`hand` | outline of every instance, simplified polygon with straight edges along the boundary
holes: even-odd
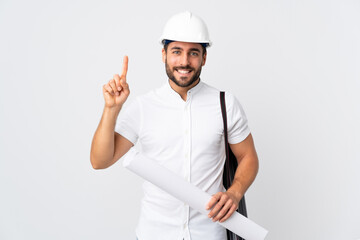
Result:
[[[124,55],[122,73],[120,77],[117,73],[114,75],[113,79],[110,80],[107,84],[103,85],[103,94],[105,101],[105,107],[114,108],[121,108],[124,103],[129,95],[130,93],[129,87],[126,81],[126,77],[128,68],[128,57]]]
[[[206,207],[206,211],[212,209],[208,215],[209,218],[212,218],[213,222],[220,221],[218,222],[223,222],[226,220],[237,210],[238,206],[240,200],[237,199],[234,194],[228,191],[226,192],[219,192],[212,196]]]

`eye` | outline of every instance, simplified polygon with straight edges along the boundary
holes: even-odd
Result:
[[[178,55],[179,53],[180,55],[180,51],[176,50],[171,53]]]
[[[191,52],[190,55],[193,56],[199,56],[199,53],[197,52]]]

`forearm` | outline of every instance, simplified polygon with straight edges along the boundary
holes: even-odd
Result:
[[[243,157],[239,162],[239,164],[236,170],[233,182],[231,186],[228,190],[228,192],[231,192],[236,198],[236,199],[240,201],[240,200],[248,189],[255,179],[258,171],[259,166],[258,159],[256,153],[254,153]]]
[[[213,196],[207,205],[206,209],[212,209],[208,215],[213,221],[218,221],[223,222],[229,218],[238,207],[240,201],[246,191],[254,180],[256,176],[258,169],[258,161],[255,150],[253,153],[255,154],[250,154],[239,156],[237,156],[238,162],[238,166],[236,170],[233,182],[230,188],[225,192],[219,192],[214,195]],[[234,147],[235,150],[238,147]]]
[[[96,169],[100,169],[105,168],[113,164],[114,160],[114,152],[115,140],[114,133],[116,121],[121,108],[122,107],[112,108],[105,107],[102,116],[101,120],[95,133],[93,139],[91,149],[90,158],[92,166]]]

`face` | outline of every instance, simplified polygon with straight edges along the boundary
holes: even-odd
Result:
[[[202,67],[206,61],[206,54],[207,53],[203,54],[203,50],[201,45],[197,43],[175,42],[168,43],[167,52],[164,48],[162,51],[163,61],[166,67],[166,72],[170,80],[172,80],[177,86],[182,87],[190,87],[193,83],[199,79]]]

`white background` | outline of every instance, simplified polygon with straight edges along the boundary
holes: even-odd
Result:
[[[203,81],[220,89],[230,91],[238,97],[248,116],[260,160],[260,170],[257,178],[247,194],[248,213],[251,219],[269,230],[268,240],[295,240],[299,239],[330,240],[360,239],[360,155],[359,151],[360,141],[360,2],[355,0],[316,0],[226,1],[97,1],[14,1],[0,0],[0,240],[6,240],[133,239],[142,193],[141,186],[142,180],[122,167],[121,160],[109,169],[97,171],[92,169],[89,160],[91,139],[99,121],[103,109],[102,85],[121,70],[122,58],[126,53],[129,57],[128,81],[132,90],[130,100],[137,96],[161,85],[167,80],[161,57],[161,45],[157,42],[165,22],[171,15],[187,9],[201,16],[207,23],[214,46],[208,49],[208,60],[202,74]]]

